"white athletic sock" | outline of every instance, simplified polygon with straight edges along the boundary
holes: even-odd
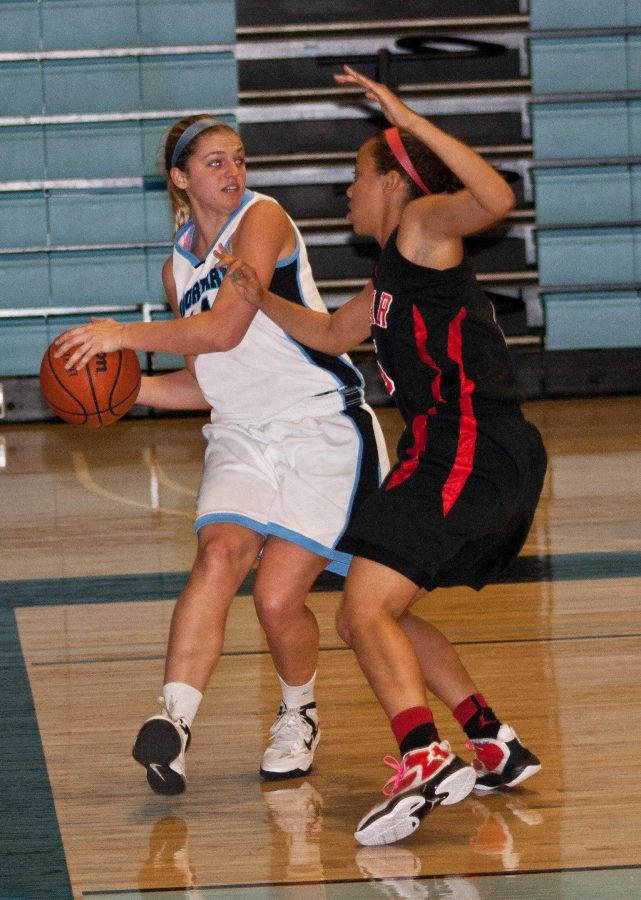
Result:
[[[163,698],[165,707],[172,719],[183,719],[190,728],[198,710],[203,695],[200,691],[188,684],[180,682],[170,682],[163,685]]]
[[[316,676],[316,671],[306,684],[293,686],[289,685],[279,676],[278,677],[281,685],[283,702],[288,709],[295,709],[314,701],[314,687]]]

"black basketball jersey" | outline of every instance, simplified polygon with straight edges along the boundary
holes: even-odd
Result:
[[[406,423],[397,448],[398,460],[379,490],[367,499],[349,526],[350,552],[398,571],[413,582],[428,589],[464,584],[478,589],[495,577],[522,547],[531,524],[541,490],[547,458],[537,429],[523,417],[505,339],[495,320],[493,307],[479,286],[467,256],[456,266],[442,272],[409,262],[397,251],[395,231],[384,248],[375,275],[370,317],[381,373]]]
[[[504,337],[497,323],[492,305],[476,280],[472,265],[466,255],[458,266],[443,271],[427,268],[410,262],[399,253],[396,244],[397,231],[393,231],[383,250],[375,274],[375,285],[370,312],[370,321],[380,369],[386,386],[407,424],[425,412],[437,413],[446,406],[451,412],[460,405],[462,398],[472,402],[478,415],[484,401],[518,403],[523,399],[514,382],[512,367]]]

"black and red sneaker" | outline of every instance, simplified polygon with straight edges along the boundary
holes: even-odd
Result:
[[[367,846],[385,845],[401,840],[414,832],[427,813],[436,805],[451,805],[464,799],[473,789],[476,778],[474,768],[452,753],[449,743],[436,741],[425,747],[407,752],[400,763],[393,757],[385,757],[384,762],[396,770],[396,774],[387,781],[382,790],[389,799],[373,808],[358,824],[354,837],[361,844]]]
[[[472,763],[476,774],[475,794],[484,794],[501,787],[514,787],[539,772],[541,768],[540,760],[521,743],[514,730],[508,724],[502,724],[496,738],[487,738],[471,739],[466,744],[466,748],[475,750],[475,757]]]

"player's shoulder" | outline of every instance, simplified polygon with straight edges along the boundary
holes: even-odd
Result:
[[[243,222],[259,223],[289,223],[290,220],[288,214],[277,200],[267,195],[261,194],[255,194],[253,203],[249,205],[243,217]]]

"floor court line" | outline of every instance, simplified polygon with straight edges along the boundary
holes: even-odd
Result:
[[[38,890],[29,890],[46,882],[50,898],[71,896],[65,858],[50,787],[16,622],[12,607],[104,602],[130,602],[133,597],[124,595],[132,588],[137,600],[158,599],[158,585],[164,583],[164,596],[175,596],[177,584],[187,573],[170,573],[166,575],[136,575],[111,578],[49,579],[0,583],[0,610],[2,614],[2,656],[7,661],[10,678],[9,693],[21,701],[8,704],[4,711],[7,724],[19,721],[21,728],[8,727],[0,758],[3,762],[3,802],[11,811],[2,820],[11,820],[14,834],[22,835],[22,851],[30,865],[20,875],[15,868],[8,872],[5,864],[0,884],[0,897],[44,896]],[[620,577],[619,571],[641,575],[641,553],[610,554],[596,553],[593,566],[588,564],[589,553],[560,555],[564,566],[551,565],[549,571],[558,573],[562,570],[567,574],[592,572],[594,578]],[[605,886],[578,880],[573,888],[569,881],[566,886],[572,892],[561,895],[586,900],[590,897],[618,897],[617,888],[608,878],[607,894],[596,892]],[[268,896],[260,886],[238,887],[244,894],[234,893],[236,886],[205,886],[212,897],[250,897],[254,900]],[[512,881],[512,894],[492,893],[492,897],[525,898],[562,896],[553,893],[534,893],[531,880],[522,894]],[[600,871],[638,874],[638,867],[587,867],[582,874]],[[144,896],[135,892],[85,893],[95,898]],[[551,640],[572,640],[629,638],[637,635],[624,634],[598,637],[559,637]],[[342,887],[352,884],[357,891],[352,897],[365,897],[363,890],[371,886],[353,882],[341,882]],[[181,892],[146,892],[162,898],[179,897]],[[519,873],[518,878],[543,877],[546,873]],[[615,566],[603,566],[603,557],[613,557]],[[249,577],[241,589],[247,594],[252,591]],[[628,900],[631,895],[629,883],[620,895]],[[332,886],[327,882],[325,897],[332,897]],[[340,586],[340,579],[330,579],[333,590]],[[434,875],[417,880],[434,884]],[[572,874],[565,870],[557,870],[567,880]],[[532,557],[528,563],[540,564],[540,557]],[[284,899],[295,885],[287,885]],[[504,876],[492,876],[499,885]],[[483,876],[483,884],[488,885],[490,876]],[[503,643],[519,643],[528,641],[510,640]],[[148,656],[143,659],[161,659],[161,656]],[[267,651],[251,651],[257,656]],[[344,892],[336,897],[347,898]],[[514,873],[504,873],[514,879]]]

